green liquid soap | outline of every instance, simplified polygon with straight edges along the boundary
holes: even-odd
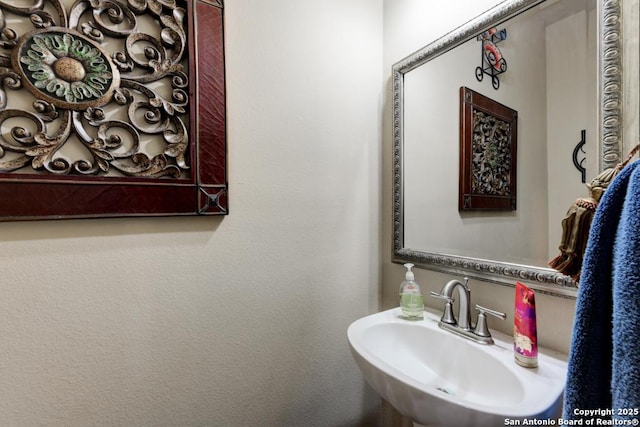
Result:
[[[405,278],[400,287],[400,305],[403,318],[409,320],[420,320],[424,319],[424,299],[419,285],[414,280],[414,275],[411,269],[414,265],[410,263],[404,264],[407,269]]]

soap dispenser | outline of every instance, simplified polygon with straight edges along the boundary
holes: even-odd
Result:
[[[424,299],[419,285],[414,280],[414,274],[412,271],[414,264],[408,263],[404,265],[407,270],[405,277],[405,281],[402,282],[400,288],[400,305],[403,318],[409,320],[422,320],[424,317]]]

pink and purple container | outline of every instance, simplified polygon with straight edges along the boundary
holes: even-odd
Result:
[[[538,351],[535,300],[535,296],[533,291],[518,281],[516,284],[514,318],[514,354],[516,363],[524,367],[530,368],[534,368],[538,366]]]

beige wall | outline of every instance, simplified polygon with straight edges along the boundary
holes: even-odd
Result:
[[[223,218],[154,218],[0,223],[2,290],[0,301],[0,418],[2,425],[127,426],[346,426],[368,421],[377,415],[379,400],[366,386],[347,348],[346,329],[353,320],[377,310],[379,305],[382,70],[382,1],[226,0],[227,67],[230,216]]]
[[[422,0],[277,0],[227,0],[226,15],[230,215],[224,218],[169,218],[51,221],[0,224],[0,251],[3,283],[0,301],[0,417],[3,425],[89,425],[334,426],[370,425],[378,420],[379,399],[365,384],[347,349],[346,329],[353,320],[382,308],[395,306],[404,268],[392,262],[391,65],[495,4],[497,0],[461,0],[435,3]],[[568,350],[574,301],[538,295],[540,344],[562,351]],[[509,333],[512,328],[513,288],[472,281],[473,302],[510,313],[506,322],[492,321],[492,326]],[[439,289],[451,276],[418,269],[416,276],[425,293]],[[427,305],[438,308],[438,302],[427,298]]]
[[[439,2],[437,12],[426,2],[419,0],[386,0],[384,4],[384,52],[383,59],[384,67],[385,95],[383,127],[383,185],[382,308],[397,306],[398,286],[404,276],[402,265],[392,263],[392,219],[393,215],[392,200],[392,159],[393,147],[391,113],[392,104],[391,67],[396,62],[459,26],[498,3],[494,0],[461,0],[453,2]],[[540,345],[568,353],[575,304],[575,300],[553,297],[540,294],[537,298],[538,334]],[[471,281],[472,302],[506,312],[508,316],[506,321],[490,320],[490,326],[510,334],[513,329],[514,288],[477,281]],[[423,292],[427,294],[431,291],[439,291],[445,282],[455,277],[449,275],[423,270],[416,270],[416,279],[422,286]],[[425,304],[434,308],[441,308],[442,304],[436,299],[425,297]],[[430,213],[425,210],[425,221]]]
[[[507,31],[508,39],[499,45],[509,67],[506,73],[499,76],[500,84],[499,90],[494,90],[488,75],[480,83],[475,76],[476,67],[480,65],[481,43],[474,38],[404,75],[403,145],[404,202],[403,210],[405,247],[479,258],[496,259],[514,263],[544,266],[549,259],[547,239],[547,222],[548,210],[546,170],[539,165],[545,165],[547,154],[545,126],[546,92],[539,90],[546,85],[544,58],[545,42],[543,22],[532,12],[518,16],[499,28]],[[517,160],[517,210],[505,212],[458,212],[460,101],[459,89],[462,85],[518,111]]]
[[[559,253],[558,247],[562,233],[561,221],[565,217],[568,207],[572,205],[577,197],[586,197],[589,193],[587,187],[581,182],[580,173],[570,162],[574,149],[580,138],[580,130],[585,129],[584,158],[585,176],[585,182],[590,182],[598,173],[599,154],[597,85],[597,11],[594,9],[573,14],[547,26],[546,51],[547,79],[546,104],[547,120],[547,180],[550,184],[547,189],[548,199],[549,235],[549,260]]]

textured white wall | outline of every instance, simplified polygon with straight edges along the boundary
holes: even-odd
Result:
[[[383,170],[383,214],[382,304],[385,308],[397,305],[398,287],[403,276],[404,269],[401,265],[392,263],[392,222],[393,218],[392,197],[392,159],[393,147],[392,130],[391,67],[396,62],[499,3],[495,0],[459,0],[447,2],[438,2],[435,9],[433,3],[420,0],[384,0],[384,55],[385,107],[383,125],[383,143],[384,147]],[[560,351],[568,351],[570,341],[575,304],[575,300],[537,295],[538,335],[541,345]],[[513,329],[514,288],[477,281],[471,281],[472,299],[474,303],[506,312],[508,316],[506,321],[490,320],[490,326],[510,334]],[[422,285],[423,293],[428,294],[430,290],[439,291],[444,283],[454,277],[449,275],[418,269],[416,273],[416,280]],[[427,297],[424,304],[436,308],[441,308],[442,304],[437,299]],[[425,222],[429,219],[429,213],[425,210]]]
[[[0,223],[0,265],[3,277],[0,301],[0,420],[2,425],[241,426],[348,426],[375,419],[380,400],[368,389],[350,355],[345,330],[352,321],[377,309],[379,289],[382,74],[382,1],[227,0],[226,21],[230,214],[227,218],[168,218]]]

